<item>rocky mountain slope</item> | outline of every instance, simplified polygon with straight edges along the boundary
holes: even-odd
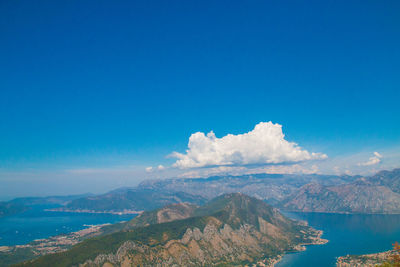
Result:
[[[259,261],[267,262],[287,251],[300,250],[302,244],[320,244],[325,242],[320,238],[321,232],[313,229],[300,222],[292,221],[264,202],[247,196],[243,194],[236,193],[221,196],[199,207],[193,205],[177,204],[152,212],[145,212],[125,225],[125,229],[111,234],[86,240],[66,252],[47,255],[36,260],[21,264],[21,266],[163,266],[179,266],[242,265]]]
[[[211,199],[224,193],[240,192],[265,201],[270,204],[284,210],[312,212],[357,213],[375,213],[396,214],[400,213],[400,168],[392,171],[382,171],[373,176],[368,177],[354,176],[303,175],[280,175],[262,174],[238,176],[222,176],[206,178],[184,179],[147,180],[134,189],[115,191],[102,195],[75,200],[65,207],[74,210],[84,209],[91,210],[121,210],[126,209],[147,210],[159,207],[170,203],[187,202],[197,204],[203,203],[205,199]]]
[[[348,213],[373,213],[396,214],[400,214],[400,195],[399,191],[400,177],[400,168],[390,172],[386,171],[380,172],[372,177],[361,178],[351,183],[333,186],[325,186],[317,183],[313,183],[302,186],[301,188],[294,192],[281,202],[279,203],[279,207],[286,210],[312,212],[325,212]]]
[[[280,202],[303,185],[314,182],[325,185],[344,184],[357,178],[352,176],[301,175],[254,174],[256,175],[232,176],[222,176],[206,178],[185,179],[181,178],[174,179],[154,180],[147,180],[135,188],[123,188],[100,195],[77,198],[58,210],[65,211],[115,212],[151,210],[157,208],[173,203],[187,202],[199,205],[221,194],[239,192],[264,200],[268,203],[274,205]]]
[[[400,213],[400,168],[392,171],[382,171],[373,176],[367,177],[356,176],[302,175],[259,174],[238,176],[222,176],[205,178],[150,180],[145,181],[135,188],[123,188],[100,195],[83,197],[71,201],[59,210],[64,211],[107,212],[136,212],[155,209],[169,204],[186,202],[198,205],[222,194],[240,192],[259,199],[284,210],[312,212],[357,213],[375,213],[396,214]]]
[[[400,167],[399,169],[395,169],[391,171],[386,171],[388,170],[378,172],[377,174],[368,178],[368,182],[374,185],[380,186],[384,186],[390,188],[393,192],[398,193],[400,194]]]
[[[199,195],[207,199],[211,199],[222,194],[239,192],[264,200],[268,203],[273,205],[281,201],[302,186],[309,183],[318,183],[324,185],[334,185],[345,184],[355,180],[360,176],[350,176],[318,175],[314,174],[306,175],[282,174],[250,174],[252,175],[230,176],[218,176],[206,178],[182,178],[158,180],[147,180],[141,183],[137,188],[139,190],[162,190],[186,192],[195,195]]]

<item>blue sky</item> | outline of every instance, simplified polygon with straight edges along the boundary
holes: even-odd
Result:
[[[395,166],[400,145],[400,30],[400,1],[111,1],[0,1],[0,186],[0,195],[41,195],[53,192],[60,193],[98,192],[124,185],[131,185],[149,177],[178,175],[178,171],[168,168],[177,160],[165,157],[174,151],[185,153],[190,135],[196,132],[213,132],[220,138],[228,134],[235,135],[252,131],[257,123],[270,121],[281,124],[286,140],[299,144],[304,150],[326,154],[334,163],[327,163],[331,169],[353,158],[367,162],[375,150],[383,155],[379,168]],[[164,174],[148,173],[143,169],[161,164],[169,169]],[[20,189],[23,184],[30,184],[30,189]],[[347,165],[346,170],[360,171]]]

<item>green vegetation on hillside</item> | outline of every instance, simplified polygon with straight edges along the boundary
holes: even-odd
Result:
[[[169,204],[185,202],[197,204],[201,204],[205,203],[206,199],[202,197],[182,192],[174,192],[174,193],[150,190],[124,189],[112,191],[106,194],[81,198],[71,201],[66,207],[67,209],[74,210],[108,211],[116,211],[133,210],[138,211],[147,210],[151,210],[162,207]]]
[[[308,227],[283,217],[279,212],[262,201],[237,193],[220,196],[201,207],[190,206],[183,209],[184,204],[171,205],[159,210],[144,213],[126,224],[130,226],[124,230],[86,240],[76,245],[69,250],[64,252],[44,256],[34,260],[16,266],[69,266],[81,264],[89,260],[93,260],[100,255],[114,255],[128,241],[133,242],[138,246],[142,246],[151,252],[142,253],[131,251],[131,257],[138,257],[149,264],[154,264],[157,258],[166,253],[179,253],[173,257],[181,258],[179,250],[172,252],[161,252],[169,249],[164,246],[170,241],[178,242],[180,247],[185,245],[184,241],[179,241],[194,229],[210,229],[198,234],[202,241],[198,241],[198,249],[204,249],[212,251],[220,249],[218,244],[214,249],[215,244],[209,241],[215,235],[222,235],[214,238],[229,238],[222,232],[236,233],[237,236],[243,235],[247,237],[240,238],[233,242],[227,240],[229,246],[233,246],[229,251],[243,250],[244,259],[240,254],[215,258],[213,264],[230,264],[233,258],[236,263],[249,262],[267,257],[277,256],[284,251],[292,250],[295,245],[302,243],[312,243],[311,236],[316,237],[316,231]],[[164,211],[174,215],[184,211],[186,216],[193,216],[164,223],[157,223],[157,219]],[[200,260],[193,255],[194,259],[188,260],[187,264],[192,265]],[[217,230],[210,230],[215,226]]]
[[[181,237],[185,232],[188,226],[202,228],[206,225],[207,217],[194,217],[183,220],[160,224],[151,225],[151,227],[141,227],[137,228],[133,231],[122,231],[108,235],[94,238],[86,240],[76,245],[71,249],[65,252],[47,255],[46,255],[35,260],[23,263],[15,266],[47,267],[59,266],[60,267],[65,267],[79,264],[89,259],[94,259],[97,255],[105,253],[115,253],[118,249],[125,241],[132,240],[138,243],[150,243],[154,246],[166,243],[166,235],[170,239],[176,239]]]
[[[391,258],[383,263],[384,264],[379,265],[379,267],[400,267],[400,244],[397,242],[396,241],[393,245],[393,254],[389,257]]]

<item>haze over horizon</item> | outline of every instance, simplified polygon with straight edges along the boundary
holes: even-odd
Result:
[[[105,2],[3,1],[0,5],[0,195],[3,200],[19,196],[37,196],[104,192],[123,186],[133,186],[145,179],[175,177],[198,177],[223,174],[274,173],[372,174],[380,170],[400,167],[400,111],[398,104],[400,93],[400,22],[398,1],[366,2],[311,1],[304,3],[220,1],[207,3],[182,1],[125,2],[121,1]]]

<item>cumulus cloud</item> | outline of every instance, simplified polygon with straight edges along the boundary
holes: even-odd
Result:
[[[171,156],[178,159],[173,166],[183,169],[216,166],[232,166],[258,164],[269,164],[292,163],[310,160],[321,159],[327,158],[327,155],[320,153],[311,153],[299,147],[296,143],[285,140],[285,136],[282,131],[282,125],[270,122],[261,122],[255,126],[253,130],[247,133],[235,135],[230,134],[218,139],[212,131],[206,135],[202,132],[198,132],[191,135],[189,139],[188,148],[185,153],[173,152]]]
[[[382,161],[380,160],[384,157],[379,153],[377,152],[373,152],[374,156],[370,157],[368,161],[357,164],[360,166],[369,166],[378,164]]]
[[[162,171],[166,169],[163,165],[159,165],[156,167],[152,167],[150,166],[145,168],[146,172],[150,173],[153,172],[158,171]]]
[[[160,165],[156,168],[160,171],[161,171],[165,169],[166,168],[162,165]]]

